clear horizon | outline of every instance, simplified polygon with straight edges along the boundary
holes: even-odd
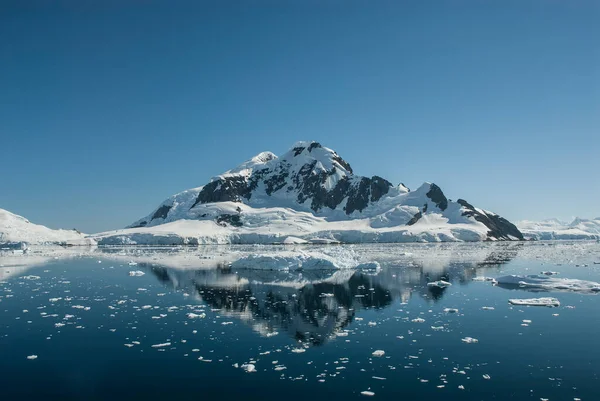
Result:
[[[172,194],[207,183],[209,179],[266,150],[281,155],[298,140],[314,140],[337,151],[359,175],[378,175],[414,189],[426,181],[437,183],[449,199],[461,198],[513,221],[600,217],[598,173],[600,166],[600,52],[598,48],[600,3],[593,1],[568,2],[531,0],[496,3],[439,1],[435,3],[411,2],[285,2],[222,3],[153,1],[144,3],[122,2],[6,2],[0,15],[0,137],[3,178],[0,207],[52,228],[74,228],[90,233],[120,228],[146,215]]]

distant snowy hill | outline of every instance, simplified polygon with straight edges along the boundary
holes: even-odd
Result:
[[[476,207],[461,199],[455,202],[448,200],[440,188],[433,183],[426,183],[413,192],[402,184],[396,186],[379,176],[365,177],[354,174],[351,166],[334,151],[316,142],[298,142],[280,158],[269,152],[263,152],[234,169],[215,177],[206,185],[179,193],[162,202],[155,210],[126,229],[94,235],[101,244],[186,244],[209,243],[339,242],[418,242],[504,240],[519,240],[524,238],[516,226],[498,215]]]
[[[600,217],[593,219],[586,219],[576,218],[571,222],[564,222],[557,219],[551,219],[540,221],[519,221],[517,225],[526,238],[541,240],[595,240],[600,239]]]
[[[4,246],[20,247],[24,244],[39,245],[90,245],[95,244],[94,240],[75,230],[54,230],[44,226],[31,223],[23,217],[0,208],[0,248]]]

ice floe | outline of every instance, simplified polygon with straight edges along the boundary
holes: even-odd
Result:
[[[549,297],[544,297],[542,298],[520,299],[509,299],[509,303],[513,305],[526,306],[538,306],[557,307],[561,305],[558,299]]]
[[[135,270],[133,271],[129,271],[129,276],[136,277],[142,276],[146,273],[140,270]]]
[[[600,283],[591,281],[563,278],[559,278],[535,275],[509,275],[496,278],[497,286],[518,288],[523,289],[527,289],[535,291],[568,291],[592,293],[600,292]]]
[[[167,342],[163,343],[151,345],[152,348],[162,348],[166,347],[171,346],[171,342]]]

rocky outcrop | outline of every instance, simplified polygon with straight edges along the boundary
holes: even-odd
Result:
[[[473,205],[462,199],[460,199],[456,202],[466,209],[462,214],[467,217],[472,217],[476,220],[482,223],[489,228],[488,237],[490,239],[503,240],[524,240],[523,235],[518,228],[507,220],[495,214],[478,210]]]

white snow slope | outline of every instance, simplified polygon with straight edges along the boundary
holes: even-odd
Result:
[[[452,241],[515,240],[521,235],[512,224],[493,213],[474,207],[463,201],[450,202],[435,184],[426,183],[413,192],[403,185],[394,186],[380,177],[365,178],[354,174],[350,166],[335,152],[315,142],[299,142],[280,158],[269,152],[263,152],[234,169],[215,177],[205,186],[186,190],[167,199],[151,214],[135,222],[129,228],[92,235],[100,245],[167,245],[276,243],[305,241],[322,243],[326,240],[350,243],[377,242],[435,242]],[[491,227],[501,226],[493,235]]]
[[[517,226],[526,238],[541,240],[596,240],[600,239],[600,217],[593,219],[586,219],[576,218],[570,223],[561,221],[557,219],[551,219],[540,221],[523,221],[517,222]]]
[[[10,244],[16,245],[19,244],[44,245],[94,245],[96,241],[75,230],[54,230],[44,226],[31,223],[25,218],[0,208],[0,246]]]

